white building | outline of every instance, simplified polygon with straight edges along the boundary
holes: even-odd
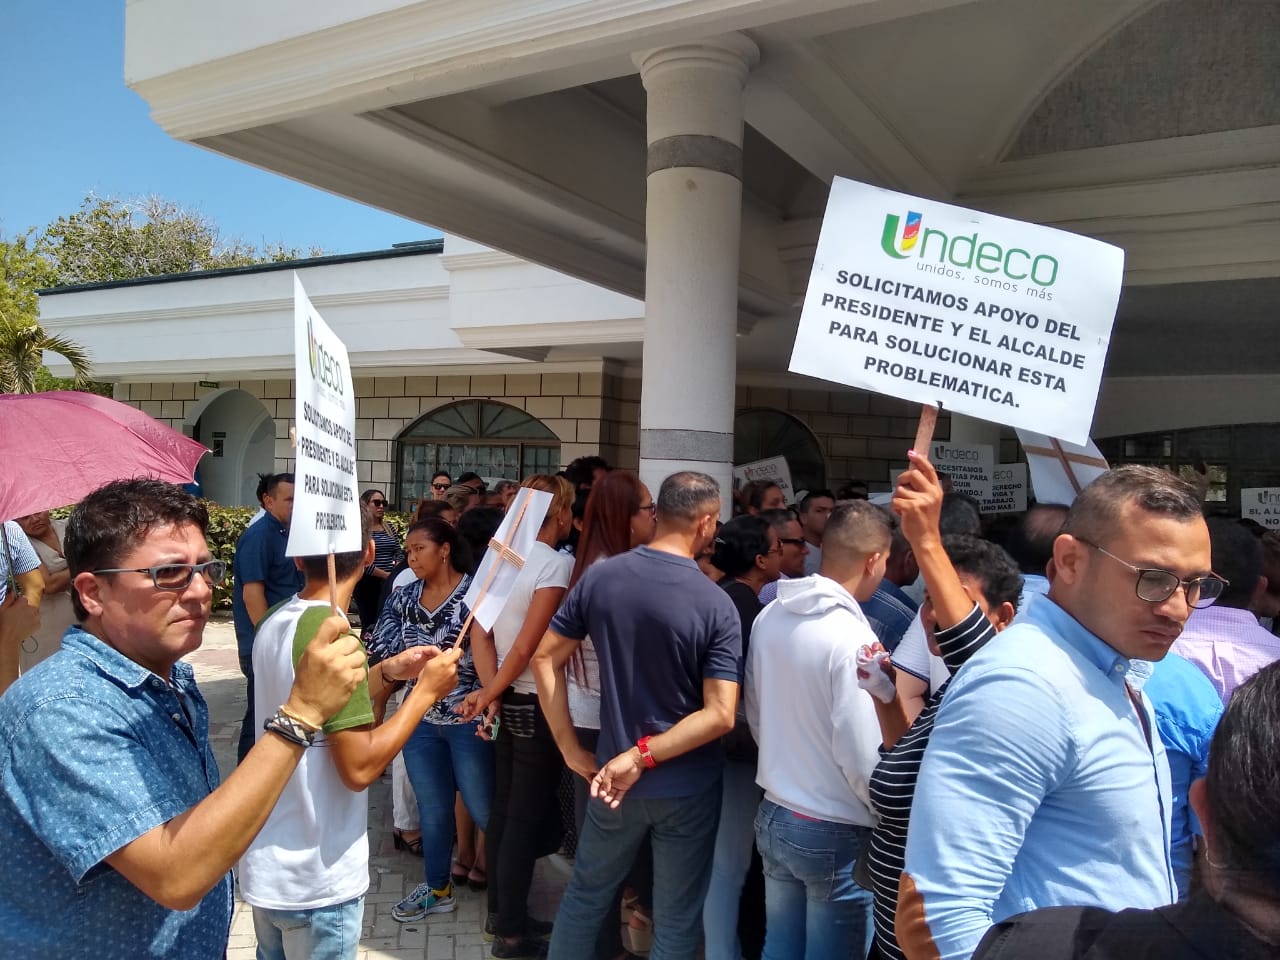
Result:
[[[435,377],[437,394],[484,393],[503,376],[503,397],[529,412],[532,364],[540,364],[538,400],[560,397],[557,434],[563,458],[588,445],[625,464],[636,455],[648,481],[685,464],[727,478],[741,411],[763,406],[802,418],[816,436],[828,483],[872,474],[898,457],[911,407],[790,377],[784,371],[828,185],[835,174],[1101,237],[1127,250],[1126,287],[1093,433],[1113,455],[1180,465],[1202,453],[1220,472],[1219,495],[1280,478],[1272,402],[1280,396],[1280,355],[1269,332],[1280,290],[1280,71],[1274,67],[1280,8],[1266,0],[508,0],[460,4],[432,0],[131,1],[126,20],[126,76],[171,135],[447,230],[451,237],[422,284],[368,282],[366,289],[449,289],[448,301],[380,299],[365,314],[415,313],[391,334],[396,356],[347,338],[363,356],[368,434],[367,477],[381,483],[402,478],[393,437],[429,397],[402,377]],[[284,340],[262,323],[276,307],[264,306],[216,333],[209,357],[178,342],[119,373],[163,394],[200,379],[257,383],[257,369],[283,371]],[[233,301],[269,302],[281,297],[266,273],[185,282]],[[501,268],[528,279],[496,290],[501,256],[452,238],[458,235],[598,286],[593,288],[516,260]],[[334,288],[315,290],[321,311],[343,321],[343,265],[333,266]],[[56,302],[65,297],[68,320],[91,318],[73,303],[92,291],[47,298],[44,316],[59,330]],[[956,417],[952,438],[995,441],[998,429]],[[154,288],[138,287],[133,324],[144,324]],[[94,319],[75,332],[107,360]],[[450,268],[453,256],[477,258],[470,267]],[[559,318],[561,295],[579,307]]]

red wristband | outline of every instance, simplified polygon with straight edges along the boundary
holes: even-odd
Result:
[[[640,754],[645,767],[648,769],[656,768],[658,764],[650,752],[649,744],[651,737],[647,735],[640,738],[637,742],[636,746]]]

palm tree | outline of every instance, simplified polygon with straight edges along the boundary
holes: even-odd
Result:
[[[73,386],[77,389],[88,389],[92,384],[89,354],[84,347],[67,337],[47,333],[35,320],[0,319],[0,393],[37,393],[37,377],[43,369],[43,351],[50,351],[63,357],[71,366],[73,374]]]

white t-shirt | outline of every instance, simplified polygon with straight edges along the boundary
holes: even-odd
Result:
[[[522,628],[535,592],[540,589],[568,587],[574,561],[572,556],[560,553],[542,542],[536,542],[513,584],[511,594],[494,624],[492,631],[499,665],[505,660]],[[511,688],[520,693],[537,694],[537,687],[531,671],[527,666],[523,673],[512,683]]]
[[[368,816],[367,792],[353,792],[341,782],[324,733],[318,733],[312,746],[306,749],[263,827],[240,861],[241,897],[253,906],[276,910],[307,910],[344,903],[365,894],[369,885]],[[255,635],[253,653],[257,738],[265,735],[260,724],[287,700],[294,678],[294,639],[298,620],[308,609],[319,606],[327,611],[328,603],[302,600],[295,596],[265,619]]]

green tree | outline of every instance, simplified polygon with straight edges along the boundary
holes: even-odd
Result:
[[[303,251],[276,244],[259,249],[239,239],[225,240],[214,222],[201,212],[155,196],[123,199],[87,196],[77,212],[54,220],[39,238],[39,250],[50,261],[57,286],[103,282],[281,261],[323,253],[317,249]]]
[[[92,382],[89,356],[83,347],[68,338],[49,334],[39,326],[38,289],[87,283],[106,282],[288,260],[324,254],[318,247],[306,251],[271,243],[259,249],[239,239],[225,240],[212,220],[200,212],[158,197],[106,198],[86,195],[78,211],[58,218],[39,234],[30,231],[9,241],[0,236],[0,392],[30,392],[55,389],[88,389],[110,396],[111,385]],[[60,354],[71,364],[74,376],[68,379],[52,377],[42,363],[44,349]]]
[[[69,338],[48,334],[38,323],[38,301],[36,291],[50,282],[53,276],[49,263],[39,252],[32,233],[28,232],[11,240],[0,239],[0,392],[29,393],[52,388],[51,378],[43,364],[43,352],[47,350],[61,355],[71,364],[74,375],[67,383],[79,390],[92,385],[89,359],[85,350]]]

